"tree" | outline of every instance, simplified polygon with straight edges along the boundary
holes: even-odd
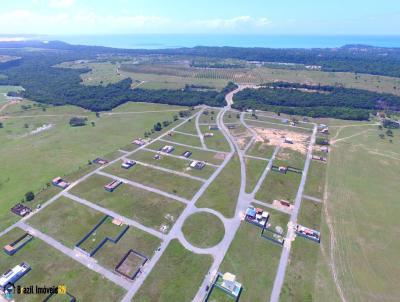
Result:
[[[179,119],[177,115],[174,115],[173,118],[174,121],[177,121]]]
[[[92,127],[96,126],[95,125],[95,122],[93,120],[91,123]]]
[[[2,122],[0,122],[0,128],[4,128],[4,126]]]
[[[154,131],[161,131],[162,130],[162,126],[160,122],[159,122],[153,126]]]
[[[95,113],[95,114],[98,119],[100,117],[100,113],[98,112]]]
[[[30,191],[26,193],[25,196],[25,200],[28,201],[32,201],[35,197],[34,193],[31,191]]]
[[[381,133],[380,135],[379,133],[379,137],[382,139],[386,138],[385,137],[385,135]]]
[[[240,114],[238,113],[237,112],[236,118],[239,119],[240,118]]]
[[[386,135],[390,137],[393,137],[393,131],[390,129],[389,128],[386,132]]]
[[[24,128],[29,128],[29,126],[26,122],[24,125]]]

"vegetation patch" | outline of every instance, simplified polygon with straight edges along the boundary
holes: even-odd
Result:
[[[261,160],[250,158],[245,158],[246,170],[246,191],[247,193],[251,193],[265,169],[268,163],[268,161]]]
[[[185,237],[189,242],[195,246],[202,248],[207,248],[212,247],[216,245],[223,239],[225,232],[224,226],[221,220],[216,216],[212,214],[205,212],[201,212],[190,215],[185,221],[183,226],[182,231]]]
[[[236,207],[237,200],[240,188],[241,175],[239,157],[234,156],[207,189],[197,202],[196,207],[211,208],[218,211],[226,217],[233,217]]]
[[[133,299],[138,302],[157,301],[161,302],[178,301],[191,301],[197,293],[198,289],[212,262],[211,256],[194,254],[187,250],[180,244],[178,240],[172,240],[158,262],[149,275]]]

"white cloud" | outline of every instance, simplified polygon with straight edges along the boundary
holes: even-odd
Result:
[[[25,10],[17,10],[0,14],[0,31],[3,33],[11,33],[15,34],[22,33],[45,34],[86,34],[101,33],[105,34],[110,33],[126,33],[146,31],[151,30],[155,31],[161,27],[169,23],[169,19],[155,16],[124,16],[98,15],[92,12],[85,12],[67,13],[67,12],[51,14],[40,14]]]
[[[220,29],[232,29],[242,27],[251,27],[262,28],[267,26],[272,23],[266,17],[260,18],[254,18],[250,16],[239,16],[234,18],[226,19],[215,19],[203,20],[195,22],[202,26],[209,28]]]
[[[75,0],[49,0],[49,6],[53,8],[65,8],[73,6],[75,2]]]

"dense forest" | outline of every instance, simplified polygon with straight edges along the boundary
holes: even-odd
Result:
[[[400,97],[388,94],[382,94],[356,89],[352,89],[329,86],[316,86],[281,82],[264,84],[265,88],[255,89],[246,89],[238,93],[234,97],[234,103],[233,107],[240,110],[253,109],[266,110],[291,114],[305,115],[313,117],[331,117],[343,119],[366,120],[369,118],[369,114],[377,110],[400,110]]]
[[[229,89],[235,89],[235,85],[231,83],[222,91],[197,91],[193,89],[171,90],[164,89],[160,90],[131,89],[132,79],[126,79],[120,82],[104,86],[86,86],[81,84],[80,74],[90,70],[84,69],[55,68],[53,66],[62,62],[80,59],[91,59],[95,58],[93,54],[67,51],[42,51],[40,52],[20,52],[21,59],[10,64],[8,63],[0,64],[0,72],[8,77],[0,80],[0,85],[22,85],[25,89],[23,96],[38,102],[59,105],[69,104],[79,106],[94,111],[100,111],[109,110],[128,101],[162,103],[176,105],[193,106],[201,104],[206,104],[212,106],[221,106],[225,104],[224,96]]]

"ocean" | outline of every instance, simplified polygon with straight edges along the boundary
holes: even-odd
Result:
[[[133,34],[131,35],[73,35],[53,36],[39,37],[45,40],[58,40],[73,44],[102,46],[119,48],[140,49],[151,49],[172,48],[202,46],[222,46],[245,47],[289,48],[329,48],[340,47],[347,44],[362,44],[374,46],[389,47],[400,47],[400,36],[360,36],[354,35],[342,36],[320,36],[316,35],[312,36],[292,35],[252,35],[198,34]]]

